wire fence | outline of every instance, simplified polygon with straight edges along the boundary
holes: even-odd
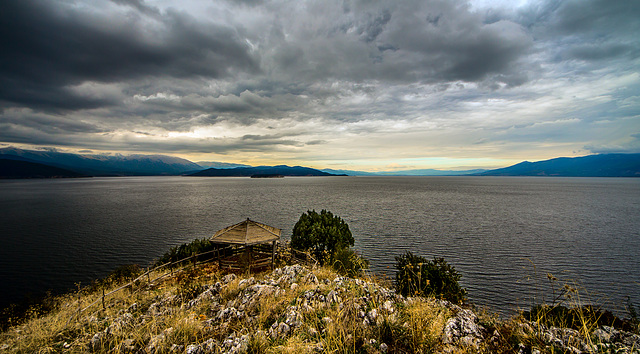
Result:
[[[238,257],[244,254],[245,250],[241,249],[236,249],[230,246],[192,255],[176,261],[166,263],[152,268],[150,267],[138,277],[119,287],[106,293],[102,289],[102,296],[90,304],[82,308],[79,300],[79,309],[69,319],[66,324],[67,325],[75,318],[80,316],[81,314],[97,304],[101,303],[104,310],[106,308],[105,299],[110,296],[126,289],[131,290],[131,295],[143,288],[140,284],[146,284],[146,288],[151,288],[152,284],[160,280],[171,277],[190,267],[194,267],[207,263],[218,262],[219,269],[229,271],[260,269],[267,268],[273,264],[274,257],[270,255],[267,259],[262,251],[257,259],[249,259],[246,269],[238,265]],[[315,267],[319,264],[316,259],[307,252],[294,249],[285,246],[277,248],[277,252],[281,255],[290,253],[286,263],[302,263],[310,266]],[[156,273],[167,268],[169,269],[158,276]],[[152,280],[152,274],[157,276]]]

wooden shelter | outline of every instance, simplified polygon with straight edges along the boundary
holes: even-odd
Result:
[[[231,226],[222,229],[216,232],[210,241],[214,243],[230,246],[232,246],[232,251],[223,258],[220,259],[220,267],[235,270],[248,270],[274,266],[276,245],[280,239],[281,233],[281,229],[276,228],[248,219]]]

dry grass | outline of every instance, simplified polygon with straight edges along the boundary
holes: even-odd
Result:
[[[0,351],[18,353],[78,353],[90,351],[124,353],[147,348],[153,343],[155,352],[164,353],[180,345],[183,350],[190,344],[201,344],[212,338],[220,343],[231,334],[250,334],[247,351],[257,353],[302,353],[314,351],[349,353],[380,353],[381,344],[406,352],[426,353],[435,351],[438,347],[444,324],[451,313],[431,300],[417,300],[404,304],[394,302],[392,307],[383,309],[384,299],[373,284],[363,281],[357,284],[352,280],[345,280],[339,286],[333,281],[339,275],[327,268],[319,268],[312,271],[319,278],[320,284],[298,282],[293,288],[285,287],[283,291],[260,297],[258,303],[246,304],[245,312],[256,319],[251,322],[232,320],[222,323],[211,323],[220,307],[229,302],[239,303],[238,299],[243,296],[246,285],[241,285],[241,276],[222,287],[217,303],[208,300],[192,307],[187,306],[190,297],[221,279],[222,275],[210,267],[180,274],[148,289],[143,282],[135,292],[121,291],[107,298],[103,310],[101,301],[77,317],[77,311],[102,298],[102,288],[92,292],[81,291],[56,298],[58,305],[55,310],[43,316],[29,319],[24,324],[0,334]],[[300,309],[302,324],[286,336],[275,338],[268,335],[271,324],[284,321],[287,309],[293,305]],[[306,291],[326,297],[332,290],[338,293],[341,301],[304,304]],[[167,304],[158,311],[167,311],[160,316],[149,316],[150,306],[163,301]],[[377,310],[377,316],[367,323],[361,315],[367,314]],[[96,333],[110,332],[99,340],[95,339]],[[110,292],[121,284],[115,284],[103,290]],[[269,275],[263,274],[254,276],[259,280]]]
[[[432,300],[424,299],[419,299],[405,309],[407,334],[409,340],[409,347],[414,352],[422,352],[423,348],[431,351],[438,347],[442,334],[445,323],[450,316],[450,312],[445,308],[441,308],[434,304]]]
[[[179,273],[148,288],[145,280],[134,289],[117,292],[106,299],[103,308],[101,300],[78,316],[78,309],[101,299],[103,289],[83,290],[55,298],[54,310],[40,317],[35,312],[22,324],[0,334],[0,352],[17,353],[74,353],[97,352],[128,353],[142,350],[160,353],[183,352],[188,345],[215,342],[213,350],[222,350],[223,341],[229,337],[247,335],[244,351],[251,353],[304,353],[318,351],[333,353],[379,353],[383,351],[405,353],[474,353],[478,352],[509,353],[516,351],[520,342],[528,348],[538,348],[544,353],[558,352],[531,324],[560,327],[574,327],[585,340],[589,340],[598,323],[582,306],[580,292],[571,287],[565,287],[562,304],[577,308],[573,323],[552,318],[548,312],[541,312],[527,322],[520,318],[503,320],[485,311],[476,311],[481,323],[487,330],[488,338],[480,347],[458,345],[444,345],[442,341],[445,324],[455,313],[434,299],[424,298],[402,299],[382,290],[375,280],[366,277],[359,280],[341,278],[330,268],[313,269],[319,283],[304,282],[305,271],[290,283],[273,286],[261,296],[250,297],[250,301],[241,303],[251,292],[247,289],[255,282],[247,281],[248,275],[241,276],[225,284],[216,296],[194,303],[189,302],[224,277],[215,267],[205,266]],[[287,335],[272,335],[272,326],[284,322],[292,308],[300,314],[299,325],[293,326]],[[247,316],[222,321],[215,319],[220,310],[229,306],[242,310]],[[279,277],[265,273],[252,276],[259,284],[275,284]],[[122,284],[113,284],[103,290],[108,293]],[[338,301],[327,301],[332,294],[338,296]],[[110,333],[96,340],[97,333]]]
[[[12,328],[0,334],[0,350],[19,353],[31,353],[86,352],[92,349],[88,344],[95,333],[102,331],[111,326],[109,339],[102,341],[95,349],[99,351],[109,349],[115,352],[125,352],[119,348],[127,341],[134,346],[147,342],[150,337],[171,326],[178,329],[178,333],[186,338],[192,338],[198,331],[197,327],[184,321],[189,315],[181,313],[166,317],[161,320],[153,320],[134,327],[126,322],[118,323],[114,321],[121,316],[124,310],[135,304],[138,309],[146,308],[163,294],[177,292],[179,285],[176,278],[163,282],[154,289],[144,289],[144,283],[138,285],[139,289],[135,292],[125,289],[106,297],[103,306],[101,300],[103,292],[108,293],[124,284],[119,283],[92,291],[86,289],[70,294],[59,296],[54,299],[56,305],[54,310],[47,314],[36,318],[27,318],[23,324]],[[79,315],[79,309],[83,309],[96,301],[98,302]],[[134,316],[140,315],[141,311],[132,311]],[[152,279],[161,274],[151,274]]]

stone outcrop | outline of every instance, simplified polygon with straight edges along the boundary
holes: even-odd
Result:
[[[300,334],[306,341],[304,352],[323,352],[325,348],[321,339],[326,330],[341,319],[324,315],[331,308],[353,319],[355,325],[378,334],[383,323],[402,323],[399,309],[409,306],[416,300],[398,295],[395,291],[365,280],[339,276],[322,279],[313,271],[298,264],[277,269],[259,279],[252,277],[240,280],[235,274],[228,274],[215,283],[202,286],[189,300],[169,292],[156,296],[155,301],[145,306],[135,303],[127,307],[101,331],[93,334],[86,346],[98,352],[112,336],[126,337],[126,331],[132,327],[159,322],[175,313],[195,310],[193,315],[185,319],[205,328],[212,335],[192,343],[171,343],[175,328],[169,327],[149,337],[142,348],[131,339],[122,340],[117,349],[121,352],[141,351],[148,353],[165,352],[198,354],[213,353],[245,353],[253,342],[261,340],[283,343],[290,337]],[[548,327],[532,322],[520,321],[516,330],[538,340],[539,347],[523,344],[513,352],[531,353],[548,352],[550,347],[568,353],[639,353],[640,336],[605,326],[595,330],[590,338],[583,338],[579,332],[571,329]],[[497,330],[485,328],[474,311],[444,301],[430,300],[436,307],[446,309],[447,317],[441,332],[439,352],[466,352],[485,351],[501,339]],[[243,330],[243,328],[255,328],[258,322],[266,320],[260,317],[266,300],[274,301],[287,295],[287,301],[267,325],[256,331]],[[384,353],[395,350],[391,343],[384,343],[372,338],[364,340],[368,352]],[[88,322],[99,321],[95,317],[87,316],[84,320]],[[197,311],[203,312],[207,314],[195,315]],[[227,296],[230,290],[234,296]],[[215,333],[225,333],[221,337]]]

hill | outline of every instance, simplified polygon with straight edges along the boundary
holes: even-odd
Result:
[[[32,162],[13,159],[0,159],[0,178],[5,179],[15,179],[38,178],[65,178],[88,177],[76,172],[60,168]]]
[[[252,166],[244,164],[230,163],[211,161],[197,161],[196,163],[204,169],[212,168],[225,169],[240,167],[252,167]]]
[[[296,166],[292,167],[284,165],[280,165],[276,166],[243,167],[227,169],[212,168],[191,174],[188,176],[207,177],[250,177],[256,175],[271,175],[294,176],[339,176],[337,175],[306,167]]]
[[[76,171],[82,174],[102,176],[125,176],[148,175],[179,175],[184,173],[202,170],[202,167],[190,161],[184,159],[162,155],[84,155],[51,151],[44,151],[26,150],[11,147],[0,149],[0,158],[29,161],[65,169]]]
[[[97,352],[110,353],[406,353],[636,353],[640,343],[640,336],[629,331],[592,322],[583,314],[579,329],[549,324],[547,319],[527,320],[521,316],[504,321],[492,316],[486,311],[474,312],[473,307],[463,307],[433,298],[405,297],[369,278],[353,278],[342,276],[325,267],[308,267],[289,265],[265,273],[238,275],[221,272],[215,264],[205,264],[172,271],[171,277],[165,270],[152,272],[127,285],[124,281],[102,282],[79,291],[49,299],[49,311],[34,309],[25,322],[0,333],[0,352],[7,353],[62,352],[77,353]]]
[[[480,176],[547,176],[570,177],[640,177],[640,154],[602,154],[600,155],[592,155],[581,157],[570,158],[564,157],[536,162],[531,162],[525,161],[509,167],[487,171],[481,173],[473,174]]]

